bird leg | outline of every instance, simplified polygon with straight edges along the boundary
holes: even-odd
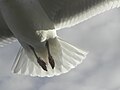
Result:
[[[48,56],[49,62],[52,68],[53,70],[55,66],[55,64],[54,60],[50,53],[49,44],[48,40],[46,40],[46,47],[48,51]]]
[[[42,68],[43,70],[47,71],[46,63],[39,57],[37,55],[34,49],[30,44],[29,46],[33,52],[36,58],[38,63]]]

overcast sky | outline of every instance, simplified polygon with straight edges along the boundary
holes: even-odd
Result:
[[[83,49],[84,50],[89,51],[89,53],[87,57],[82,64],[81,64],[76,68],[65,74],[58,76],[53,77],[51,78],[47,78],[33,77],[27,76],[15,75],[11,73],[11,68],[15,58],[20,46],[18,42],[13,43],[4,47],[5,48],[0,48],[0,90],[120,90],[120,9],[116,9],[112,10],[96,16],[75,26],[71,28],[64,29],[59,31],[59,35],[65,40],[79,48]]]

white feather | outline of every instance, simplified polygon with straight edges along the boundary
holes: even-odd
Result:
[[[55,75],[59,75],[63,73],[65,73],[72,69],[73,68],[74,68],[81,63],[84,58],[85,60],[85,58],[87,54],[86,52],[76,48],[73,46],[62,40],[58,38],[53,38],[55,39],[50,39],[49,42],[51,55],[52,55],[55,61],[55,67],[56,68],[52,69],[49,63],[47,66],[48,71],[47,72],[42,69],[38,64],[36,64],[35,60],[31,60],[32,58],[29,58],[29,55],[33,56],[33,59],[36,57],[33,55],[32,54],[34,53],[27,52],[22,48],[21,47],[15,62],[13,66],[13,73],[21,74],[26,75],[37,76],[42,77],[46,77],[44,76],[50,77]],[[27,54],[28,53],[30,54]]]

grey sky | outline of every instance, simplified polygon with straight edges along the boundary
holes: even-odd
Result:
[[[89,51],[89,53],[87,57],[83,63],[76,68],[65,74],[56,77],[48,78],[42,78],[26,76],[17,75],[11,74],[11,67],[14,61],[16,55],[20,46],[18,42],[13,43],[4,47],[5,48],[0,48],[0,90],[74,90],[72,89],[79,90],[120,90],[120,77],[119,79],[120,73],[120,15],[120,9],[116,9],[112,10],[96,16],[75,26],[71,28],[64,29],[60,31],[59,30],[59,35],[65,40],[72,44],[73,45],[84,50]]]

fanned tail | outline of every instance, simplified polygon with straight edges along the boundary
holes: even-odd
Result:
[[[32,51],[29,50],[29,52],[25,49],[24,48],[20,48],[20,50],[17,56],[15,63],[13,65],[13,70],[12,68],[13,73],[15,73],[25,75],[36,76],[43,77],[48,76],[46,77],[51,77],[55,75],[59,75],[63,73],[65,73],[69,71],[73,68],[74,68],[82,62],[85,58],[87,54],[86,52],[79,49],[75,47],[64,41],[58,37],[57,37],[53,39],[49,39],[48,41],[51,55],[54,60],[55,64],[55,66],[53,69],[49,63],[46,64],[47,67],[47,71],[43,70],[43,68],[38,64],[36,59],[32,52]]]
[[[82,61],[86,58],[87,52],[84,51],[75,47],[70,44],[66,42],[61,39],[59,39],[60,44],[61,44],[62,51],[63,57],[62,55],[63,65],[64,70],[63,73],[65,73],[72,69],[73,68],[74,68],[81,63],[82,63]]]

